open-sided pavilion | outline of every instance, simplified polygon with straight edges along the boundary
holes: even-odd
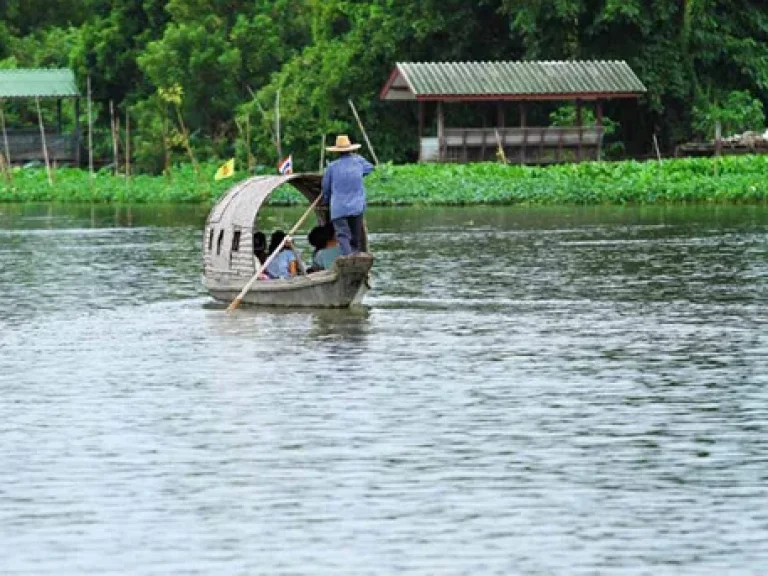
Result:
[[[80,95],[77,88],[73,71],[68,69],[9,69],[0,71],[0,107],[7,101],[27,99],[56,100],[56,127],[45,126],[45,137],[48,153],[51,161],[58,163],[80,164]],[[0,151],[5,156],[7,152],[9,162],[18,163],[33,160],[42,160],[44,156],[40,127],[8,129],[6,134],[8,147],[6,152],[5,142],[6,137],[0,135],[3,139],[0,143]],[[62,124],[62,103],[66,99],[74,102],[74,125],[71,133],[64,132]]]
[[[388,101],[418,101],[419,135],[419,161],[458,162],[483,161],[494,157],[499,147],[503,148],[509,161],[523,163],[547,163],[600,158],[603,138],[603,102],[612,99],[635,99],[647,90],[625,61],[501,61],[486,62],[398,63],[380,93],[380,99]],[[497,106],[497,126],[472,128],[450,127],[445,126],[444,105],[455,103],[472,103],[495,102]],[[532,102],[575,102],[577,119],[575,127],[528,126],[527,107]],[[437,137],[425,137],[424,105],[436,102]],[[518,104],[520,123],[517,127],[506,127],[505,116],[510,101]],[[583,105],[588,102],[595,105],[595,126],[583,126]]]

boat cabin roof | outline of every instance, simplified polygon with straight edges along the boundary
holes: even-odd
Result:
[[[209,215],[207,222],[209,226],[214,225],[220,228],[238,227],[248,229],[252,227],[258,213],[261,208],[276,189],[285,184],[289,184],[302,193],[311,204],[321,193],[322,176],[318,174],[299,174],[268,176],[254,176],[233,186],[225,194],[214,206]],[[326,208],[318,206],[316,212],[319,222],[325,222],[326,216]]]

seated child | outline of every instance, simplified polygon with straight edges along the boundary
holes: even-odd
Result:
[[[335,236],[334,228],[332,222],[324,225],[326,242],[322,249],[318,250],[313,257],[313,268],[321,270],[326,270],[330,268],[337,257],[341,255],[341,251]]]
[[[308,270],[309,273],[321,270],[321,268],[318,268],[315,263],[315,259],[320,250],[322,250],[326,245],[328,240],[326,227],[322,226],[315,226],[310,232],[307,238],[308,242],[314,249],[312,257],[312,264]]]
[[[273,279],[290,278],[296,276],[298,269],[298,264],[296,256],[294,252],[292,243],[289,239],[282,248],[277,256],[272,261],[266,270],[266,274]],[[271,236],[270,241],[269,254],[272,255],[286,236],[285,232],[281,230],[277,230]]]

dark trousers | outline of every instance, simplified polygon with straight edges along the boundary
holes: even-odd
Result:
[[[347,255],[360,252],[362,249],[362,240],[363,214],[351,216],[336,219],[332,220],[340,250],[342,255]]]

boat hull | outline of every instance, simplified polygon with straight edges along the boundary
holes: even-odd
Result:
[[[346,308],[360,304],[368,288],[368,276],[373,263],[373,256],[365,253],[337,258],[332,268],[328,270],[288,279],[256,281],[241,302],[248,305],[269,307]],[[235,277],[225,274],[210,274],[203,279],[205,286],[214,298],[223,302],[233,301],[251,278]]]

